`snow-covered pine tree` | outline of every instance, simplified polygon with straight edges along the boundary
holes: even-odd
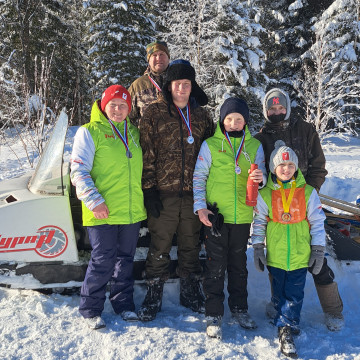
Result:
[[[43,62],[47,63],[46,68],[50,70],[47,81],[48,87],[46,93],[42,93],[40,101],[53,112],[57,112],[57,106],[61,107],[65,106],[69,109],[74,109],[76,100],[82,98],[82,94],[87,92],[81,84],[86,80],[85,73],[81,69],[85,61],[79,47],[81,30],[78,19],[73,15],[81,13],[81,7],[74,8],[75,4],[81,4],[79,0],[74,1],[42,0],[26,0],[19,2],[7,0],[0,3],[0,8],[5,25],[5,32],[6,44],[0,51],[2,55],[1,61],[8,59],[11,53],[11,65],[16,68],[17,74],[21,74],[21,79],[15,79],[20,82],[23,93],[23,103],[26,103],[26,97],[36,93],[39,87],[37,74],[41,72]],[[77,88],[79,93],[75,92]]]
[[[252,1],[219,0],[215,1],[195,0],[184,1],[176,0],[168,3],[168,7],[162,18],[163,25],[169,30],[162,35],[168,43],[172,59],[181,58],[189,60],[195,68],[197,73],[197,80],[209,97],[209,105],[217,116],[219,107],[227,96],[239,96],[245,98],[249,103],[252,119],[256,122],[260,122],[262,118],[261,101],[263,90],[268,80],[264,74],[264,66],[265,55],[261,48],[259,36],[263,29],[256,21],[258,17],[256,8]]]
[[[0,32],[2,35],[0,39],[0,109],[0,131],[8,126],[15,117],[15,119],[24,112],[21,99],[21,87],[20,85],[22,77],[22,73],[21,62],[16,62],[16,57],[13,55],[17,52],[13,47],[14,39],[13,41],[14,34],[11,30],[11,12],[12,8],[9,5],[8,1],[0,3],[1,20],[0,23]]]
[[[140,76],[146,67],[146,45],[152,41],[155,33],[155,24],[152,19],[152,15],[148,14],[148,10],[151,6],[150,2],[144,0],[112,1],[90,0],[85,3],[86,11],[86,18],[87,34],[85,40],[90,60],[90,65],[92,101],[100,96],[102,91],[109,86],[116,83],[128,87],[136,77]]]
[[[313,45],[303,56],[303,70],[298,79],[297,85],[301,100],[306,112],[307,121],[313,122],[319,132],[335,129],[339,130],[348,129],[353,129],[359,124],[360,118],[360,68],[359,64],[360,48],[360,22],[359,15],[360,3],[355,0],[336,0],[318,19],[314,19],[313,30],[316,36]]]
[[[282,87],[291,94],[292,100],[298,96],[293,91],[294,76],[301,67],[301,56],[311,45],[312,34],[310,23],[311,18],[318,15],[334,1],[332,0],[281,0],[276,2],[269,0],[261,0],[256,2],[260,16],[260,23],[266,31],[266,38],[261,38],[263,49],[266,54],[266,75],[275,81],[270,83],[271,88],[275,84]]]

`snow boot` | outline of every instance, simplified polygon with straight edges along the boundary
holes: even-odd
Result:
[[[95,316],[97,317],[89,318],[84,318],[85,321],[88,327],[93,330],[97,330],[103,328],[107,327],[106,326],[105,321],[99,316]]]
[[[342,314],[343,308],[343,304],[342,300],[338,291],[337,282],[333,282],[326,285],[315,284],[318,295],[325,317],[325,323],[327,327],[330,331],[336,331],[341,330],[344,325],[344,319]]]
[[[325,323],[329,331],[339,331],[344,327],[344,323],[345,324],[343,315],[341,314],[337,316],[327,313],[324,314],[325,318]]]
[[[184,278],[180,278],[180,303],[181,305],[190,309],[195,312],[201,313],[205,313],[205,298],[201,286],[200,279],[200,275],[190,274],[189,276]]]
[[[221,327],[222,321],[222,317],[220,316],[207,316],[206,319],[206,332],[209,337],[214,338],[221,339],[222,337],[222,331]]]
[[[282,327],[278,327],[278,334],[280,346],[281,351],[284,355],[294,359],[298,358],[295,345],[292,334],[290,326],[286,326]]]
[[[246,309],[232,309],[231,312],[233,318],[238,322],[240,326],[246,329],[255,329],[257,328],[257,324],[255,322],[251,317]]]
[[[139,320],[144,321],[150,321],[154,320],[157,314],[161,310],[164,282],[164,281],[159,278],[153,279],[147,279],[147,293],[143,302],[137,314]]]
[[[138,321],[139,319],[136,313],[132,311],[122,311],[120,315],[124,321],[133,322]]]
[[[299,336],[301,332],[301,329],[297,326],[291,326],[291,332],[293,336]]]

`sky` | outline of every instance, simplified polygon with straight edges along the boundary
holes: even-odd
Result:
[[[267,272],[261,273],[255,269],[253,261],[253,248],[248,246],[248,293],[249,312],[259,326],[254,330],[245,330],[232,321],[227,304],[223,321],[223,340],[208,338],[205,332],[206,325],[205,316],[191,311],[179,305],[179,283],[176,279],[165,284],[162,309],[154,321],[146,323],[127,323],[114,313],[107,299],[103,317],[107,324],[107,328],[97,331],[88,329],[78,311],[79,295],[43,294],[36,291],[0,288],[0,358],[15,360],[99,359],[104,360],[127,359],[202,359],[286,359],[280,352],[276,329],[265,315],[265,306],[271,297]],[[360,360],[360,344],[358,334],[360,319],[360,261],[347,262],[335,260],[327,254],[329,265],[334,271],[344,305],[345,326],[341,331],[334,333],[327,330],[312,278],[308,273],[300,325],[302,332],[295,340],[300,359]],[[360,138],[341,134],[325,137],[322,142],[327,162],[328,175],[320,193],[354,203],[360,193]],[[0,182],[28,172],[29,168],[20,142],[10,136],[13,151],[3,143],[0,148]],[[137,308],[141,305],[146,289],[143,283],[137,282],[135,286],[134,299]],[[71,128],[65,151],[67,160],[72,137],[75,130]],[[23,286],[32,281],[30,276],[22,279]],[[0,274],[0,283],[5,279]],[[21,168],[18,158],[23,163]]]

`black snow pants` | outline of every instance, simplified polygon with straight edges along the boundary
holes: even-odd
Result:
[[[250,229],[250,224],[224,224],[221,230],[221,237],[216,237],[211,234],[209,227],[205,227],[205,243],[207,258],[205,263],[203,289],[205,296],[205,312],[206,316],[223,316],[224,312],[224,287],[225,273],[227,270],[228,278],[228,284],[227,288],[229,294],[228,303],[230,311],[243,310],[248,310],[247,297],[247,280],[248,276],[247,265],[247,258],[246,253]]]

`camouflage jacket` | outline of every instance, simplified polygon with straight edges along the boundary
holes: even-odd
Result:
[[[157,99],[160,92],[151,81],[149,78],[149,75],[159,86],[161,88],[163,84],[163,79],[166,73],[166,71],[160,74],[151,71],[149,65],[144,74],[133,82],[130,86],[128,90],[131,96],[132,100],[132,109],[129,115],[130,120],[133,125],[140,127],[140,119],[144,114],[146,107]]]
[[[191,101],[190,108],[191,128],[194,141],[191,145],[186,141],[189,135],[187,127],[173,104],[169,105],[161,94],[159,99],[148,106],[141,121],[140,134],[140,143],[143,150],[143,189],[148,189],[154,187],[158,189],[161,194],[170,195],[177,195],[181,196],[185,193],[192,195],[193,183],[193,173],[199,150],[203,141],[213,135],[215,126],[213,122],[204,108],[197,106],[195,101]]]

